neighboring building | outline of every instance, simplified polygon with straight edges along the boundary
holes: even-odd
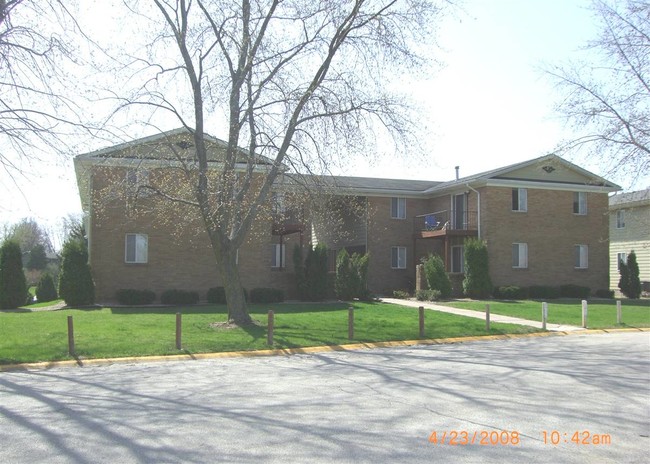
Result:
[[[626,261],[628,255],[631,251],[635,252],[639,268],[639,274],[644,292],[650,292],[650,188],[644,190],[627,193],[620,193],[609,197],[609,207],[610,217],[609,221],[610,251],[610,288],[618,292],[619,272],[618,264],[620,260]]]
[[[415,285],[415,266],[430,253],[440,253],[454,281],[459,282],[463,272],[463,243],[466,237],[480,237],[487,242],[491,277],[494,285],[548,285],[573,284],[588,286],[592,291],[608,288],[608,193],[620,190],[618,186],[556,156],[551,155],[447,182],[380,179],[352,177],[307,177],[327,192],[326,207],[303,204],[298,208],[284,205],[283,198],[294,192],[296,183],[286,177],[276,184],[272,202],[273,219],[258,220],[237,257],[244,287],[274,287],[284,289],[290,299],[294,294],[292,248],[323,242],[330,250],[330,270],[334,269],[334,256],[342,247],[351,252],[370,252],[369,291],[378,294],[389,294],[396,289],[412,290]],[[177,130],[75,157],[75,164],[83,207],[87,218],[89,252],[98,301],[110,301],[119,288],[151,289],[157,293],[173,288],[199,291],[204,298],[207,289],[221,284],[206,234],[177,217],[170,221],[159,221],[151,211],[140,215],[131,214],[128,192],[138,185],[139,179],[162,178],[168,168],[170,144],[187,149],[188,133]],[[216,162],[224,142],[206,136]],[[152,197],[138,199],[155,211]],[[263,166],[269,162],[260,156],[259,163]]]

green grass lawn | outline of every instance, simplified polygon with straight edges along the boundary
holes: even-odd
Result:
[[[650,300],[622,300],[622,325],[616,325],[616,300],[590,300],[588,304],[588,328],[644,327],[650,327]],[[481,311],[485,311],[485,304],[490,303],[490,313],[516,317],[538,321],[542,321],[541,302],[528,300],[524,301],[496,301],[470,301],[446,302],[441,304],[446,306]],[[548,300],[548,323],[582,326],[582,308],[580,300]]]
[[[260,325],[244,329],[212,328],[210,323],[226,321],[226,307],[213,305],[181,308],[111,308],[29,312],[0,312],[0,364],[70,359],[67,350],[67,316],[73,315],[77,356],[84,358],[94,358],[175,354],[180,353],[175,348],[175,312],[182,312],[183,340],[183,352],[193,353],[267,349],[266,312],[272,308],[275,313],[274,348],[285,348],[341,344],[359,342],[406,340],[418,338],[418,309],[382,303],[355,303],[355,337],[351,342],[347,337],[348,304],[295,304],[251,305],[249,309]],[[484,321],[436,312],[426,311],[425,338],[441,338],[487,334]],[[490,334],[536,332],[534,328],[495,323],[491,325]]]

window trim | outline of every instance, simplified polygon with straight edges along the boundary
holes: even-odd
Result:
[[[584,244],[575,244],[574,247],[574,269],[588,269],[588,245]],[[578,262],[576,262],[576,258],[578,258]],[[582,250],[584,250],[584,256],[582,251]],[[584,257],[584,264],[583,261],[583,255]]]
[[[139,233],[125,233],[124,260],[125,264],[148,264],[148,235]],[[144,249],[144,259],[141,255],[139,260],[138,257],[139,257],[138,250],[138,237],[144,237],[145,242]],[[129,255],[128,251],[129,245],[129,237],[134,237],[134,260],[129,261]]]
[[[574,192],[573,207],[573,214],[576,215],[583,216],[587,215],[588,211],[587,202],[587,197],[586,192]]]
[[[402,197],[391,197],[391,209],[390,213],[391,215],[391,219],[406,220],[406,198]],[[400,207],[401,204],[401,209]]]
[[[527,269],[529,264],[528,259],[528,243],[524,242],[514,242],[512,245],[512,254],[513,252],[512,261],[512,269]],[[516,245],[517,247],[517,265],[514,264],[514,251]],[[522,254],[522,249],[523,251],[523,257]],[[523,258],[523,264],[522,261],[522,256]]]
[[[273,243],[271,245],[273,249],[271,257],[272,257],[271,262],[271,269],[286,269],[286,244]],[[278,257],[280,261],[278,266]]]
[[[616,213],[616,229],[623,229],[626,227],[625,218],[625,209],[618,209]]]
[[[622,260],[626,265],[627,263],[627,252],[619,252],[617,253],[616,254],[616,263],[617,269],[619,272],[621,268],[620,265]],[[621,259],[621,254],[623,257],[623,259]]]
[[[529,189],[523,188],[513,188],[511,193],[512,197],[511,198],[511,202],[512,212],[527,212],[527,190]],[[517,209],[515,209],[515,191],[517,196]]]
[[[391,269],[401,270],[407,268],[407,248],[404,246],[391,246]],[[404,252],[403,253],[403,266],[400,266],[400,251]],[[396,256],[396,260],[392,259]]]

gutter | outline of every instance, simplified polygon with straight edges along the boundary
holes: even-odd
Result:
[[[478,234],[478,238],[481,239],[481,195],[479,191],[475,189],[468,183],[464,184],[471,190],[477,194],[477,210]]]

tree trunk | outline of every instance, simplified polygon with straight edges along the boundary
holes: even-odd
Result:
[[[251,325],[253,322],[248,312],[243,289],[240,278],[236,258],[237,254],[236,250],[223,251],[220,263],[221,272],[223,280],[228,310],[228,322],[242,326]]]

